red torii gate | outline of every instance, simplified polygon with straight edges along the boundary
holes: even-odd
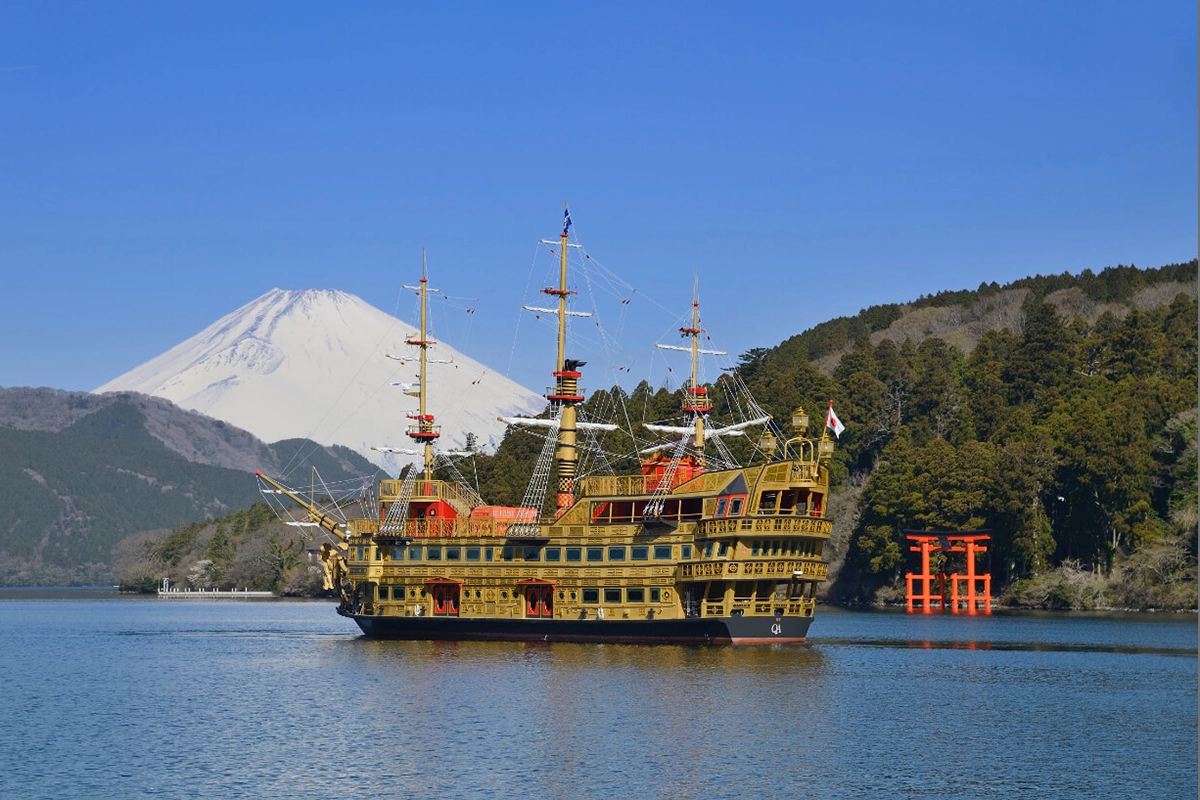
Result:
[[[904,530],[906,538],[916,544],[909,547],[910,552],[920,552],[922,573],[906,572],[906,607],[908,612],[932,613],[935,609],[958,614],[964,607],[967,614],[991,614],[990,573],[976,573],[975,559],[978,554],[987,553],[987,548],[983,544],[990,540],[991,531],[946,532]],[[935,551],[966,553],[966,575],[940,573],[933,575],[930,569],[930,554]],[[935,579],[938,584],[937,593],[932,592]],[[914,580],[921,591],[914,593]],[[966,583],[960,591],[960,583]]]

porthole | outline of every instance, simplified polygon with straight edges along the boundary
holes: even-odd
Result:
[[[664,589],[662,593],[662,596],[664,600],[669,600],[671,596],[670,590],[666,589]]]
[[[570,594],[570,599],[573,601],[577,599],[577,594],[575,591],[571,591]]]
[[[503,600],[507,599],[508,595],[507,591],[506,590],[502,590],[500,594],[501,599]]]

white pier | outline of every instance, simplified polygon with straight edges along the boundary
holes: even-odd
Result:
[[[253,591],[246,589],[221,590],[215,589],[196,589],[186,588],[182,589],[172,588],[169,583],[169,579],[164,578],[159,587],[157,596],[161,598],[188,599],[267,599],[275,597],[274,593],[269,591]]]

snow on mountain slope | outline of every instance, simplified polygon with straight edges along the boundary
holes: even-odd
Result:
[[[334,290],[272,290],[159,356],[94,390],[98,393],[130,390],[166,398],[181,406],[239,426],[267,442],[303,436],[323,444],[342,444],[395,474],[411,458],[372,451],[371,446],[416,447],[404,434],[418,403],[392,383],[416,383],[418,349],[403,344],[418,328],[381,311],[353,295]],[[442,427],[441,449],[461,448],[468,432],[475,434],[480,445],[497,444],[506,429],[497,416],[538,413],[547,405],[545,399],[442,343],[430,350],[430,358],[451,359],[453,363],[428,365],[428,407]],[[388,354],[406,359],[402,362],[384,357]]]

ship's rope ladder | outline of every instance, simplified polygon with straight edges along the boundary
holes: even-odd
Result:
[[[398,499],[391,504],[380,527],[380,532],[384,534],[403,534],[404,527],[417,475],[419,471],[415,465],[408,465],[401,487]]]
[[[545,439],[528,486],[521,502],[521,508],[536,508],[540,514],[545,502],[551,474],[554,455],[557,445],[558,432],[561,422],[561,407],[549,421],[550,425],[546,426]],[[509,536],[539,536],[538,526],[535,524],[513,525],[508,529]]]

